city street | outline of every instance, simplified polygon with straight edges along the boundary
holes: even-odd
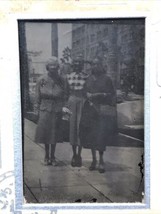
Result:
[[[72,156],[72,150],[70,144],[65,142],[63,143],[58,143],[56,149],[56,158],[58,162],[58,166],[45,166],[41,163],[44,157],[44,150],[43,145],[38,145],[34,143],[34,137],[36,124],[26,119],[24,125],[25,130],[24,137],[24,193],[27,203],[64,203],[68,202],[72,203],[79,202],[104,202],[108,203],[119,202],[141,202],[143,197],[142,195],[144,183],[140,183],[141,177],[140,169],[138,164],[141,160],[141,156],[144,149],[143,141],[134,136],[130,136],[126,133],[119,133],[118,142],[111,142],[110,146],[107,147],[105,154],[106,173],[101,174],[97,171],[89,171],[88,168],[91,162],[91,155],[90,150],[83,149],[82,154],[83,166],[80,168],[71,166],[70,163]]]

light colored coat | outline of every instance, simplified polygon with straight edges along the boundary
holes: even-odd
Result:
[[[59,81],[55,81],[50,77],[48,75],[44,75],[38,80],[36,88],[36,98],[35,107],[39,112],[39,116],[38,123],[36,131],[35,138],[36,143],[49,144],[54,144],[57,142],[57,138],[59,138],[58,133],[60,129],[62,114],[62,108],[64,104],[64,99],[65,89],[63,83],[63,81],[60,77]]]

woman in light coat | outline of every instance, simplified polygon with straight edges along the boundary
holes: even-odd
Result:
[[[55,154],[56,144],[59,139],[60,142],[60,137],[59,132],[61,123],[62,113],[62,109],[64,105],[64,97],[65,93],[64,82],[62,78],[60,77],[58,73],[59,65],[58,61],[56,57],[52,57],[47,60],[46,65],[47,74],[41,76],[38,81],[36,87],[36,103],[35,105],[38,116],[38,123],[35,136],[35,142],[40,144],[44,144],[45,148],[45,152],[44,163],[46,165],[57,165],[57,163],[55,159]]]

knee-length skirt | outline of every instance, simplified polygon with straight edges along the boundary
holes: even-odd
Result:
[[[82,110],[82,114],[80,122],[80,126],[79,130],[80,140],[81,145],[85,148],[91,149],[95,149],[99,151],[105,151],[106,147],[112,142],[109,142],[112,138],[117,132],[117,125],[116,118],[115,118],[110,115],[104,115],[97,111],[89,102],[85,102]]]
[[[63,140],[61,138],[62,134],[61,132],[60,134],[61,128],[60,130],[61,124],[62,113],[61,112],[57,112],[51,111],[53,112],[44,111],[40,111],[39,119],[38,122],[35,135],[35,141],[36,143],[45,144],[54,144],[59,141],[59,142]]]

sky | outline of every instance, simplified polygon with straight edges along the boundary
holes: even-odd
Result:
[[[29,22],[27,23],[26,24],[26,34],[27,50],[30,51],[42,51],[41,58],[46,58],[47,56],[51,56],[51,24],[47,23],[33,23]]]
[[[68,46],[70,49],[72,45],[71,43],[72,41],[72,28],[71,24],[66,23],[68,24],[63,23],[65,24],[58,24],[58,36],[59,40],[58,41],[58,55],[60,59],[62,56],[62,52],[64,49],[64,48]]]
[[[29,22],[27,23],[26,24],[26,34],[27,50],[30,51],[42,51],[42,52],[41,56],[37,57],[34,57],[34,60],[42,60],[50,56],[51,56],[52,51],[51,48],[51,24],[49,23],[39,23]],[[67,46],[71,48],[71,24],[67,24],[63,23],[62,24],[58,24],[58,56],[59,60],[61,58],[63,49]]]

